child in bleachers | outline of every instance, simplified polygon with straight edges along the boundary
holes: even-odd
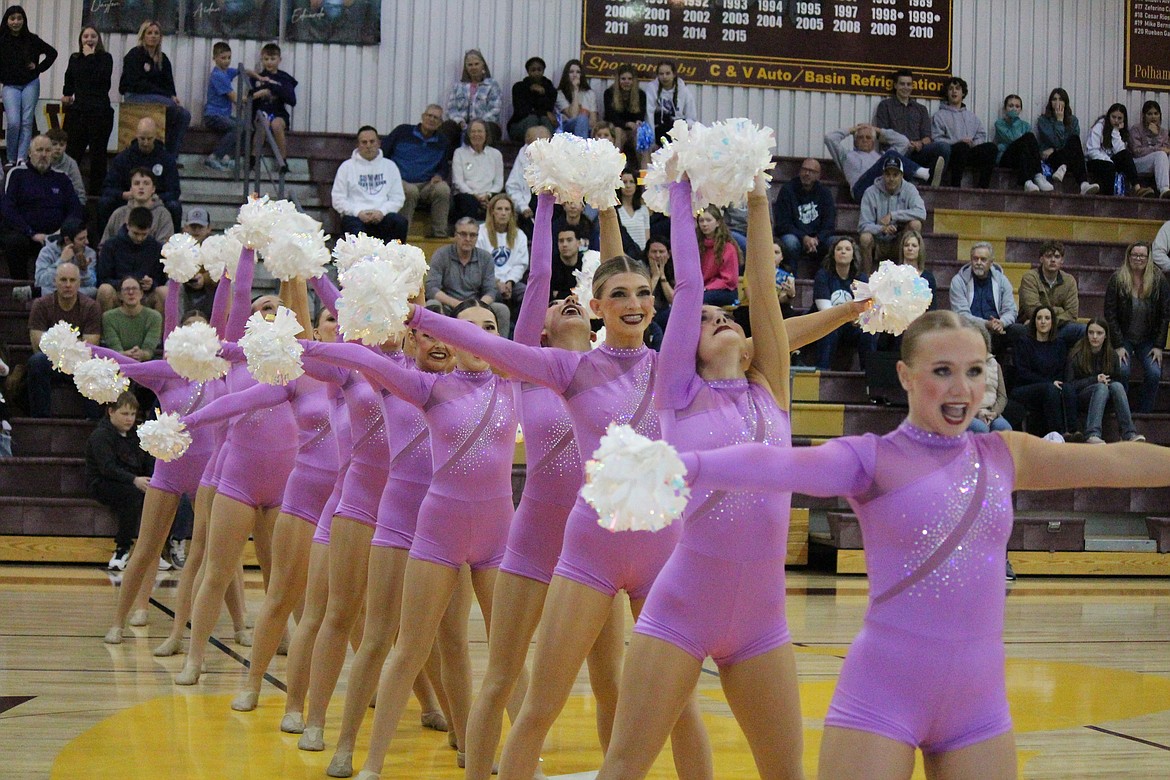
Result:
[[[208,78],[204,116],[204,125],[208,129],[222,134],[216,146],[206,160],[206,166],[220,172],[234,166],[234,157],[241,128],[240,120],[234,114],[237,97],[235,90],[235,81],[238,75],[238,69],[230,67],[232,56],[231,47],[224,41],[217,41],[212,48],[213,67]]]
[[[293,76],[279,68],[282,58],[280,46],[275,43],[267,43],[261,50],[261,71],[251,79],[253,104],[253,121],[262,113],[267,116],[277,148],[285,160],[281,172],[288,173],[287,158],[286,132],[292,122],[288,109],[295,106],[297,101],[295,92],[298,82]],[[257,142],[262,137],[258,133]]]
[[[124,570],[129,557],[131,544],[136,537],[145,495],[153,468],[153,458],[140,448],[135,429],[139,404],[134,394],[128,391],[122,393],[115,402],[106,406],[106,412],[89,438],[86,447],[86,482],[93,497],[113,510],[118,522],[118,528],[115,538],[115,551],[108,565],[111,570]]]

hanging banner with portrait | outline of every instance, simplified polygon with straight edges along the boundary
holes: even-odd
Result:
[[[381,0],[288,0],[285,33],[285,38],[290,41],[320,43],[369,45],[381,43]]]
[[[143,21],[154,20],[158,22],[164,34],[173,34],[177,32],[179,24],[179,0],[83,0],[82,26],[92,26],[102,33],[136,33]]]
[[[187,0],[187,6],[184,32],[190,35],[201,37],[271,40],[278,38],[281,0]]]

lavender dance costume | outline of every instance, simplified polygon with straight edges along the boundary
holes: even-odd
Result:
[[[700,661],[710,655],[719,666],[732,665],[791,642],[785,616],[785,564],[791,493],[695,491],[682,517],[682,536],[651,590],[634,630],[677,646]],[[700,338],[703,284],[688,182],[672,184],[672,244],[675,254],[676,287],[672,316],[664,338],[654,397],[665,439],[681,451],[706,450],[755,441],[775,447],[791,447],[790,419],[765,386],[743,379],[708,381],[697,376],[696,356]]]
[[[941,436],[904,423],[891,434],[839,438],[820,446],[797,450],[748,445],[682,455],[695,490],[799,490],[814,496],[845,496],[861,521],[869,579],[869,604],[860,633],[849,650],[825,721],[826,725],[869,732],[933,753],[954,751],[1011,731],[1005,684],[1003,558],[1013,519],[1011,498],[1015,465],[1006,441],[998,435]]]
[[[603,345],[587,353],[544,347],[530,347],[485,334],[477,327],[416,307],[410,324],[442,340],[476,354],[520,380],[548,387],[563,399],[568,410],[580,452],[593,453],[610,421],[627,424],[651,439],[659,438],[659,422],[651,400],[657,354],[644,346],[627,350]],[[622,588],[634,599],[644,598],[681,534],[677,524],[657,532],[642,531],[614,534],[598,526],[596,511],[578,495],[565,527],[560,557],[553,574],[613,596]]]

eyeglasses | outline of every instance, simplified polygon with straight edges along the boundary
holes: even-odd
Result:
[[[474,232],[456,231],[456,236],[463,238],[475,239],[478,238],[478,232]]]

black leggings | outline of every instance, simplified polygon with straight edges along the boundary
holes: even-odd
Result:
[[[93,495],[100,502],[113,510],[118,522],[118,529],[115,538],[116,547],[120,549],[129,548],[137,534],[144,501],[144,493],[132,484],[119,483],[107,480],[98,480],[92,486]]]
[[[1007,147],[1000,161],[1000,165],[1014,169],[1018,184],[1022,185],[1033,178],[1041,172],[1041,162],[1039,146],[1037,139],[1031,132],[1026,132]]]
[[[87,191],[95,200],[100,193],[107,173],[107,147],[113,128],[114,112],[112,107],[107,106],[104,111],[83,111],[73,107],[65,111],[64,129],[68,135],[66,153],[80,164],[83,153],[88,149],[90,156],[90,164]]]
[[[1099,185],[1103,195],[1114,194],[1114,181],[1116,173],[1121,173],[1125,176],[1128,186],[1131,190],[1136,184],[1138,175],[1131,152],[1127,149],[1115,154],[1110,161],[1090,159],[1086,161],[1088,173],[1091,180]]]
[[[1068,137],[1065,146],[1053,152],[1047,159],[1048,164],[1054,171],[1062,165],[1066,166],[1068,172],[1077,183],[1086,181],[1088,177],[1082,142],[1078,136],[1073,135]]]
[[[987,142],[972,146],[962,141],[951,145],[951,153],[947,168],[949,186],[960,187],[964,169],[971,168],[975,174],[976,184],[979,188],[985,189],[989,187],[993,168],[995,164],[998,148],[994,143]]]

